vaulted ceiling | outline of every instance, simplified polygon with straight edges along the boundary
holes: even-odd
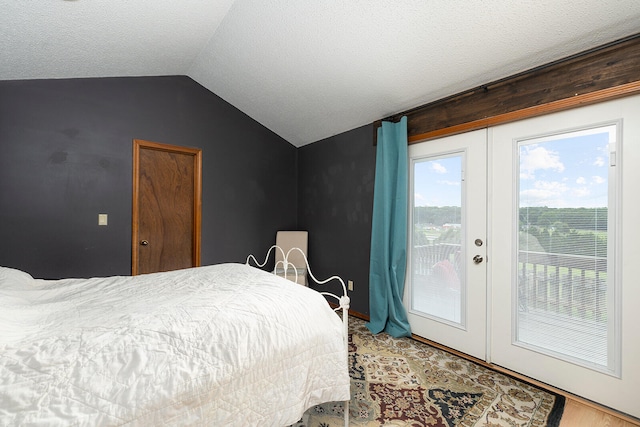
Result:
[[[640,32],[640,2],[636,0],[361,0],[111,0],[5,0],[0,9],[0,80],[132,76],[187,75],[294,145],[301,146],[363,125],[378,119]]]

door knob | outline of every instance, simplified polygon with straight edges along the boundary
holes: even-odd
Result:
[[[475,264],[479,264],[483,261],[483,257],[479,255],[475,255],[473,258],[473,260]]]
[[[140,240],[140,245],[145,246],[146,246],[150,243],[146,240],[142,240],[141,242]]]

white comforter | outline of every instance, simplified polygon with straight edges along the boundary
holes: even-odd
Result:
[[[37,280],[22,271],[0,267],[0,425],[87,426],[120,425],[142,426],[183,425],[283,426],[298,421],[305,409],[322,402],[349,399],[349,383],[346,354],[341,335],[341,321],[318,292],[252,267],[239,264],[222,264],[212,266],[132,277],[116,277],[51,281]]]

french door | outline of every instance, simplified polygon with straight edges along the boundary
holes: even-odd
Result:
[[[640,236],[640,199],[637,195],[640,171],[640,96],[634,96],[526,120],[410,146],[412,192],[410,253],[405,302],[413,332],[453,348],[629,414],[639,417],[640,367],[640,285],[640,264],[636,261]],[[459,164],[461,172],[458,182],[446,173]]]
[[[445,138],[427,143],[409,146],[411,194],[410,221],[411,225],[407,291],[404,297],[412,332],[485,360],[486,344],[486,211],[486,129]]]
[[[490,188],[493,195],[490,225],[491,291],[491,362],[635,416],[640,416],[640,314],[639,270],[637,259],[640,238],[638,185],[640,180],[640,95],[498,126],[489,130],[491,171]]]

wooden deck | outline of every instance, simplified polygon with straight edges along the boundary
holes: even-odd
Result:
[[[589,364],[594,364],[603,368],[607,366],[607,323],[592,321],[541,310],[531,310],[518,312],[518,342],[535,346],[558,355],[564,355],[571,359],[575,358]]]
[[[441,281],[426,275],[415,275],[412,287],[413,291],[412,300],[412,310],[417,310],[430,316],[439,318],[456,323],[460,323],[462,310],[460,298],[461,298],[460,290],[451,288]]]
[[[607,367],[607,326],[605,322],[586,319],[582,317],[578,317],[539,308],[529,307],[525,310],[521,305],[518,315],[518,341],[526,345],[533,346],[558,357],[579,363],[603,368]],[[431,275],[416,275],[412,287],[413,291],[412,310],[420,311],[432,317],[440,318],[453,323],[460,323],[463,308],[460,301],[461,293],[459,289],[453,289],[445,283]]]

